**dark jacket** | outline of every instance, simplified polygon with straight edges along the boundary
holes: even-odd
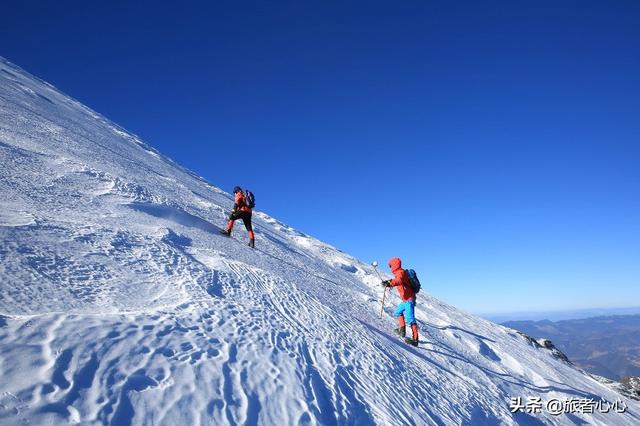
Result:
[[[233,209],[236,211],[241,211],[250,213],[253,210],[247,205],[244,193],[241,191],[239,191],[235,193],[234,204]]]

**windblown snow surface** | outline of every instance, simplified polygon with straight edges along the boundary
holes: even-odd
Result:
[[[430,296],[428,278],[418,299],[417,316],[423,331],[419,348],[409,347],[393,335],[392,306],[399,302],[394,290],[380,320],[380,281],[370,266],[261,212],[254,213],[257,239],[255,251],[246,246],[246,231],[238,225],[232,240],[218,234],[232,203],[231,196],[178,165],[116,125],[0,57],[0,424],[167,424],[171,425],[286,424],[572,424],[639,425],[640,407],[529,342],[514,331],[463,312]],[[553,399],[590,398],[626,402],[627,413],[588,414],[510,413],[510,397]]]

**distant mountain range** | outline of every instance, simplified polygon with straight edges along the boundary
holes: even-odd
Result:
[[[588,372],[616,380],[631,376],[640,376],[640,314],[634,315],[619,315],[557,321],[544,320],[540,321],[505,321],[503,325],[517,330],[534,337],[550,339],[575,364]]]
[[[579,319],[599,317],[604,316],[627,315],[633,315],[640,314],[640,307],[627,307],[623,308],[593,308],[585,309],[563,310],[541,311],[525,311],[485,314],[480,314],[480,316],[496,323],[503,323],[509,321],[537,321],[546,320],[555,321]]]

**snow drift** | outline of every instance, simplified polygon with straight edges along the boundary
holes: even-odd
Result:
[[[423,336],[418,349],[402,343],[390,331],[395,326],[389,302],[383,318],[378,318],[381,290],[370,266],[261,212],[254,213],[257,250],[247,247],[244,229],[237,229],[233,240],[220,235],[232,197],[167,158],[110,121],[0,58],[0,423],[62,424],[71,423],[153,424],[578,424],[639,424],[640,407],[511,330],[455,309],[428,295],[428,280],[419,296],[417,314]],[[509,398],[624,400],[626,413],[563,414],[510,412]]]

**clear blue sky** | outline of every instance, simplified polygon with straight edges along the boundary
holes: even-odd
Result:
[[[0,54],[132,131],[169,156],[229,192],[236,184],[254,190],[260,209],[365,261],[383,261],[397,254],[418,271],[428,292],[474,313],[640,305],[640,2],[635,0],[605,1],[551,1],[263,2],[139,2],[11,2],[3,4],[0,19]]]

